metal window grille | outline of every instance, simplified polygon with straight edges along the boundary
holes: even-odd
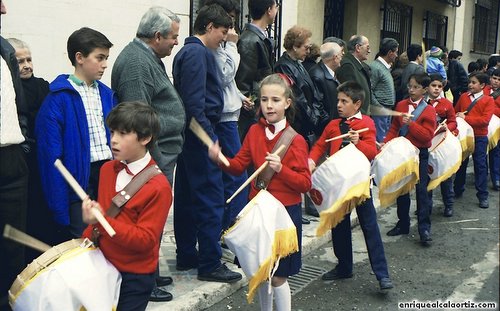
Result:
[[[448,25],[448,17],[443,15],[436,14],[426,10],[424,17],[424,24],[423,38],[426,48],[429,49],[433,46],[446,46]]]
[[[475,6],[474,26],[473,51],[475,52],[490,53],[495,53],[495,49],[497,41],[497,35],[499,27],[499,4],[498,0],[477,0]]]
[[[400,46],[400,50],[406,50],[410,43],[411,37],[412,15],[413,8],[412,7],[401,3],[385,0],[381,10],[384,14],[381,14],[381,38],[393,38],[397,40]]]
[[[325,0],[324,21],[324,37],[334,36],[339,38],[343,38],[344,11],[345,5],[345,0]]]

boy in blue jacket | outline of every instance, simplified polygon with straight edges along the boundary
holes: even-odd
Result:
[[[112,158],[109,131],[105,126],[104,120],[117,101],[111,89],[99,81],[107,67],[107,61],[112,44],[101,32],[85,27],[71,33],[67,43],[68,56],[75,69],[72,75],[61,74],[50,85],[50,93],[43,102],[36,120],[35,134],[39,145],[38,152],[38,159],[44,195],[58,228],[57,243],[73,238],[80,238],[86,225],[82,222],[81,202],[77,195],[71,190],[64,179],[54,166],[54,161],[59,158],[93,200],[97,198],[99,171],[102,164]]]

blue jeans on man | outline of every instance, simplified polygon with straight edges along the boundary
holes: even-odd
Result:
[[[391,117],[389,116],[371,116],[375,124],[376,132],[376,141],[380,143],[384,141],[386,135],[391,125]]]

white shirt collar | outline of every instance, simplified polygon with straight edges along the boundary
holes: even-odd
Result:
[[[473,94],[470,95],[473,96],[474,100],[483,95],[483,93],[485,92],[481,91],[480,92]]]
[[[137,174],[145,168],[151,160],[151,156],[148,150],[144,157],[140,159],[130,163],[126,163],[124,160],[120,162],[127,164],[128,169],[135,175]],[[118,173],[116,181],[115,190],[118,191],[122,190],[132,179],[134,176],[128,174],[124,168]]]
[[[325,64],[325,68],[326,67],[328,72],[331,74],[334,79],[335,79],[335,71],[333,71],[330,67]]]
[[[391,67],[391,65],[384,60],[386,59],[384,59],[380,56],[376,59],[378,60],[388,69],[392,68]]]
[[[359,110],[357,113],[352,116],[348,117],[347,120],[350,120],[355,118],[361,120],[362,118],[362,114]]]
[[[266,121],[269,125],[270,124],[274,125],[275,129],[274,133],[272,133],[266,126],[265,131],[266,137],[270,140],[271,140],[280,132],[286,127],[286,116],[285,118],[273,124]]]

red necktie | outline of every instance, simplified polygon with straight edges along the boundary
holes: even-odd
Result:
[[[274,134],[275,130],[275,126],[272,124],[268,124],[268,125],[267,127],[270,132]]]
[[[127,165],[127,164],[124,163],[119,161],[116,161],[114,165],[114,169],[116,173],[118,173],[124,169],[125,169],[126,173],[132,176],[134,176],[134,175],[130,170]]]

